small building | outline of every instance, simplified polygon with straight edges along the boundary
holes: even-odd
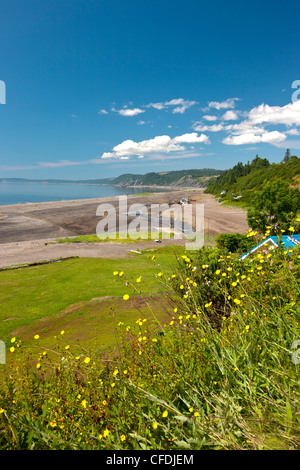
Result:
[[[278,247],[281,245],[286,249],[293,249],[295,246],[300,244],[300,234],[290,236],[292,235],[284,235],[279,237],[277,236],[270,236],[265,239],[258,244],[250,250],[242,255],[240,258],[242,260],[254,252],[259,251],[265,249],[273,249]]]

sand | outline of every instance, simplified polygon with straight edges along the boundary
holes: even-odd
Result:
[[[159,246],[155,241],[148,241],[130,244],[124,244],[108,242],[93,244],[80,243],[64,244],[51,244],[54,239],[65,237],[71,237],[95,233],[97,224],[102,219],[95,214],[99,204],[108,203],[113,204],[118,215],[119,199],[118,197],[39,203],[34,203],[0,206],[0,267],[31,263],[73,256],[85,257],[120,258],[126,256],[133,251],[165,245],[183,245],[185,240],[164,239]],[[127,201],[128,209],[134,203],[143,204],[147,207],[152,204],[173,203],[183,197],[191,198],[193,204],[204,203],[204,223],[206,235],[217,235],[221,233],[245,233],[249,229],[246,218],[247,212],[238,208],[229,208],[218,203],[217,199],[201,190],[190,190],[185,189],[171,192],[155,193],[145,196],[128,196]]]

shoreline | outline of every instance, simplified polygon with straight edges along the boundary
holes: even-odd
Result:
[[[69,199],[53,200],[38,202],[29,202],[9,204],[0,204],[0,212],[2,208],[18,206],[32,206],[43,204],[70,203],[78,203],[82,202],[86,203],[101,200],[101,201],[110,199],[114,200],[122,196],[127,196],[128,198],[135,197],[141,197],[144,195],[139,193],[133,194],[128,194],[124,193],[119,195],[113,196],[108,196],[92,198]],[[153,188],[161,189],[165,189],[165,191],[153,191],[146,196],[156,195],[169,194],[174,192],[185,191],[203,191],[207,188],[184,187],[180,187],[152,186],[147,185],[143,186],[138,186],[138,188],[146,188],[155,189]],[[115,186],[121,188],[137,188],[137,186],[131,186],[109,185],[97,185],[100,186]],[[24,184],[32,184],[30,183],[21,183]],[[0,221],[1,219],[1,212],[0,214]]]
[[[0,206],[0,266],[10,266],[25,263],[29,263],[73,256],[107,258],[121,258],[128,255],[131,251],[151,247],[185,244],[185,240],[164,239],[159,246],[154,240],[130,244],[103,242],[95,244],[83,243],[77,243],[49,244],[50,241],[60,238],[72,237],[95,234],[97,225],[101,217],[95,215],[99,204],[110,203],[114,205],[117,215],[119,210],[118,196],[110,197],[22,204],[4,205]],[[192,204],[204,204],[204,231],[206,236],[215,236],[221,233],[246,233],[249,228],[247,222],[247,212],[239,208],[227,208],[218,203],[215,197],[198,189],[192,188],[193,192],[187,189],[167,192],[156,192],[146,196],[138,195],[128,195],[127,200],[128,208],[132,204],[136,203],[145,205],[170,203],[183,197],[192,197]]]
[[[108,203],[113,205],[118,216],[120,195],[96,198],[53,201],[36,203],[28,203],[5,205],[0,205],[0,244],[53,238],[59,238],[71,236],[95,234],[97,225],[100,219],[96,214],[99,205]],[[135,203],[146,205],[168,203],[182,197],[186,197],[188,191],[182,191],[155,192],[145,195],[127,195],[127,208]],[[198,195],[203,192],[197,191]]]

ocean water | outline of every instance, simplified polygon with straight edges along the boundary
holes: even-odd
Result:
[[[108,186],[81,184],[64,184],[30,183],[0,183],[0,205],[7,205],[12,204],[46,202],[52,201],[69,200],[95,198],[110,197],[122,195],[130,195],[145,192],[162,192],[162,189],[144,188],[132,188],[113,186]]]

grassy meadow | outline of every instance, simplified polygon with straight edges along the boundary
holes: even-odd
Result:
[[[300,249],[288,252],[281,248],[256,254],[241,261],[237,254],[222,251],[214,246],[207,246],[198,251],[167,248],[132,256],[122,260],[76,259],[54,264],[1,272],[1,334],[7,345],[7,364],[1,366],[0,399],[0,449],[99,449],[124,450],[155,449],[159,450],[242,449],[300,449],[300,365],[295,341],[300,340],[299,286],[300,264]]]
[[[133,294],[140,297],[159,296],[162,288],[156,276],[162,268],[166,272],[171,272],[176,262],[176,257],[172,248],[164,247],[159,249],[159,262],[155,258],[155,251],[146,251],[140,254],[132,253],[125,259],[74,258],[49,264],[41,264],[24,268],[0,271],[0,300],[1,304],[0,321],[0,338],[8,343],[12,335],[21,335],[30,341],[36,331],[42,332],[45,337],[52,336],[52,331],[62,326],[68,327],[69,331],[73,329],[73,323],[78,323],[74,337],[78,335],[81,340],[83,336],[86,340],[97,330],[101,331],[107,328],[111,332],[111,324],[116,321],[124,320],[124,303],[120,301],[125,292],[130,289],[129,284],[142,274],[142,282]],[[106,344],[115,341],[113,332],[104,337],[99,337],[100,344]],[[142,301],[131,299],[130,303],[136,304],[133,308],[138,316],[137,304]],[[121,273],[117,279],[112,273],[117,271]],[[95,331],[91,332],[91,324],[89,320],[94,320],[93,327]],[[175,247],[175,253],[183,251],[180,247]]]
[[[174,238],[174,233],[164,232],[161,231],[157,232],[135,232],[123,234],[121,233],[113,233],[109,235],[100,234],[84,235],[77,236],[71,237],[60,238],[50,243],[57,243],[61,244],[66,243],[109,243],[109,242],[113,243],[117,242],[118,243],[129,244],[143,242],[156,239],[161,240],[165,238]]]

